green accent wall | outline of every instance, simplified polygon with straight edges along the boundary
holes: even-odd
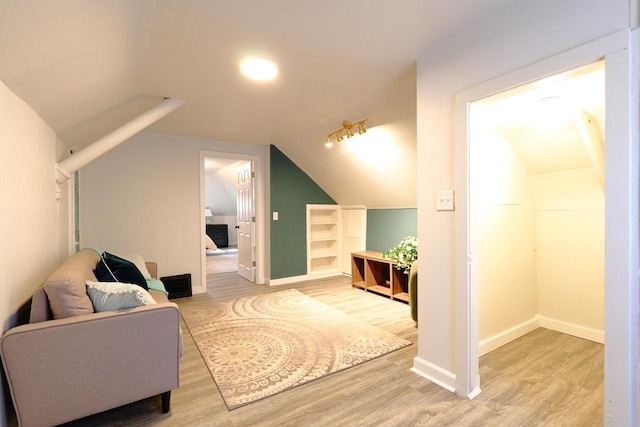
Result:
[[[404,209],[367,209],[367,221],[366,242],[367,250],[385,252],[399,244],[404,237],[410,236],[417,237],[417,209],[413,208],[408,208]]]
[[[271,255],[271,279],[275,279],[298,276],[307,274],[306,231],[306,204],[337,204],[334,200],[323,190],[303,171],[275,146],[270,145],[270,199],[271,211],[270,215],[271,233],[270,251]],[[279,220],[273,221],[273,212],[278,212]]]

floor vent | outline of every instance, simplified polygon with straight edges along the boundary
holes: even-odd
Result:
[[[191,274],[181,274],[183,275],[178,275],[162,277],[160,278],[169,294],[167,298],[172,299],[192,296]]]

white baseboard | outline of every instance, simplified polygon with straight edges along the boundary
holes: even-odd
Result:
[[[266,281],[269,286],[277,286],[289,284],[303,281],[312,279],[311,278],[311,276],[307,275],[303,275],[299,276],[293,276],[284,278],[276,279],[267,279]]]
[[[604,344],[604,332],[556,320],[542,317],[540,319],[540,326],[549,329],[584,339],[598,343]]]
[[[441,368],[425,360],[418,357],[413,358],[414,365],[411,371],[424,378],[444,388],[452,393],[455,393],[455,374]]]
[[[539,316],[536,316],[535,318],[495,335],[480,342],[479,347],[479,356],[486,354],[512,341],[525,335],[541,326]]]
[[[604,332],[560,321],[539,316],[530,320],[480,342],[479,351],[479,356],[486,354],[540,327],[552,330],[595,342],[604,344]]]
[[[277,279],[270,279],[264,281],[270,286],[276,286],[289,284],[303,281],[312,280],[330,277],[343,276],[344,274],[340,272],[331,272],[333,273],[321,274],[311,274],[296,276],[289,277]]]

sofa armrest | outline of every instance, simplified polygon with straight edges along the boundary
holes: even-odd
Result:
[[[21,425],[56,425],[178,388],[181,339],[178,307],[173,302],[153,305],[111,312],[96,313],[19,326],[8,331],[0,341],[0,352],[17,415]]]
[[[145,262],[147,269],[152,278],[157,279],[158,279],[158,270],[157,268],[158,266],[156,262]]]

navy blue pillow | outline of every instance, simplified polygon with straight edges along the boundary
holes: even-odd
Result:
[[[98,263],[94,273],[99,282],[118,282],[140,285],[143,289],[148,290],[147,282],[138,268],[131,262],[105,251],[102,255],[100,260]]]

